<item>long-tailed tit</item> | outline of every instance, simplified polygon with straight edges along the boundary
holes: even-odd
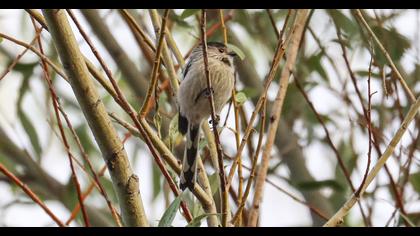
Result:
[[[203,121],[207,119],[211,114],[211,108],[208,97],[213,93],[214,104],[216,115],[218,115],[231,96],[231,92],[234,86],[235,69],[233,62],[236,53],[229,49],[225,44],[217,42],[208,42],[207,47],[209,76],[211,81],[211,87],[209,90],[205,73],[202,45],[197,46],[192,52],[186,65],[183,71],[183,79],[180,85],[177,98],[179,107],[179,120],[178,125],[180,133],[186,136],[186,142],[183,160],[182,171],[180,179],[180,187],[183,191],[187,186],[191,191],[194,187],[197,167],[196,163],[200,133],[200,127]]]

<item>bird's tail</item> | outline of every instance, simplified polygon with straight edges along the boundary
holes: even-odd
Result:
[[[180,186],[181,190],[185,190],[187,187],[191,190],[193,190],[196,179],[197,162],[197,158],[199,139],[199,131],[200,125],[192,125],[191,122],[188,126],[187,136],[183,160],[182,171],[180,179]]]

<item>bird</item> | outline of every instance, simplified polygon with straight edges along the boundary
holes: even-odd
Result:
[[[211,81],[211,88],[208,88],[207,79],[205,74],[205,70],[202,44],[195,47],[192,51],[182,71],[182,78],[177,96],[178,108],[178,129],[181,134],[186,136],[186,141],[182,164],[182,169],[180,177],[180,188],[183,192],[187,188],[193,191],[196,180],[197,160],[200,135],[200,128],[203,121],[208,119],[211,114],[211,107],[208,97],[213,93],[214,106],[217,118],[222,109],[230,99],[232,90],[235,83],[235,72],[234,59],[237,55],[234,51],[221,42],[207,42],[207,50],[209,77]]]

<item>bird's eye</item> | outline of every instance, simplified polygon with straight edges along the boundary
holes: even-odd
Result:
[[[226,52],[225,51],[225,49],[221,48],[219,48],[219,52],[222,53]]]

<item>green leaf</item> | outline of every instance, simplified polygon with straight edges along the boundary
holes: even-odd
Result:
[[[0,37],[0,43],[4,40],[2,39],[4,38]]]
[[[394,28],[389,29],[378,26],[372,26],[372,29],[380,40],[383,45],[386,49],[389,55],[394,62],[395,63],[399,61],[407,50],[411,47],[410,41],[405,36],[401,34]],[[381,50],[377,44],[375,44],[374,49],[375,58],[377,63],[382,66],[388,63],[384,55]],[[368,44],[367,47],[371,47]]]
[[[409,178],[410,182],[415,190],[416,191],[419,193],[420,193],[420,172],[415,173],[411,174]]]
[[[368,77],[369,75],[369,71],[363,70],[358,70],[360,71],[355,71],[355,74],[361,77]],[[380,74],[375,72],[371,72],[371,78],[381,78]]]
[[[76,133],[79,138],[82,145],[84,149],[87,154],[91,154],[92,152],[97,151],[96,148],[92,142],[92,141],[88,133],[88,129],[89,130],[86,123],[82,123],[82,124],[76,127],[75,130]]]
[[[29,78],[32,73],[30,71],[21,72],[25,75],[23,79],[22,84],[19,90],[19,95],[17,103],[17,114],[21,123],[29,138],[32,146],[39,161],[42,151],[42,150],[41,146],[39,142],[39,138],[37,132],[30,119],[22,108],[22,104],[24,96],[29,89]],[[33,66],[32,69],[33,71]]]
[[[183,19],[185,19],[195,14],[200,10],[198,9],[185,9],[181,14],[180,18]]]
[[[212,190],[213,195],[217,192],[220,187],[220,183],[218,174],[217,172],[213,174],[208,177],[210,186],[211,188],[211,192]]]
[[[169,206],[164,213],[162,217],[159,222],[158,227],[170,227],[175,217],[181,202],[181,196],[183,195],[179,195],[178,197],[174,199],[174,200]]]
[[[307,190],[308,191],[312,190],[316,190],[327,187],[331,188],[334,190],[339,191],[343,191],[344,189],[336,180],[330,179],[332,180],[314,181],[308,181],[297,183],[297,187],[303,190]]]
[[[107,194],[110,201],[116,203],[114,202],[118,202],[118,200],[116,194],[114,190],[112,181],[110,179],[102,177],[102,178],[98,179],[105,190]]]
[[[400,211],[400,216],[404,219],[405,219],[409,226],[412,227],[416,227],[416,226],[409,217],[401,212]]]
[[[152,201],[154,201],[157,197],[161,191],[162,190],[161,181],[161,173],[159,169],[155,163],[151,162],[152,168],[152,182],[153,186]]]
[[[238,105],[242,105],[247,99],[247,97],[245,93],[241,92],[237,92],[235,95],[235,99]]]
[[[19,62],[14,66],[13,71],[20,72],[24,77],[25,78],[31,76],[35,67],[36,66],[40,63],[39,62],[29,63],[23,63]]]
[[[198,147],[198,150],[202,150],[205,146],[207,146],[208,143],[206,139],[200,139]]]
[[[236,46],[232,44],[229,44],[228,42],[227,47],[230,48],[232,50],[238,55],[241,60],[244,60],[245,56],[245,55],[241,49]]]
[[[205,213],[201,204],[197,201],[193,199],[191,201],[192,207],[190,207],[191,215],[192,213],[193,218],[195,218]]]
[[[168,135],[169,139],[169,149],[172,150],[173,144],[174,146],[176,140],[180,134],[178,128],[179,114],[177,113],[172,119],[170,122],[169,127]]]
[[[317,72],[321,77],[327,81],[329,81],[329,78],[322,65],[321,60],[323,58],[323,54],[324,53],[320,52],[310,56],[307,60],[307,64],[308,68],[312,71],[313,70]]]
[[[18,116],[22,124],[22,125],[28,136],[32,145],[37,156],[38,157],[40,157],[42,150],[36,130],[31,121],[22,109],[19,109],[18,112]]]
[[[329,14],[333,19],[339,28],[340,27],[347,35],[348,36],[352,36],[357,31],[357,27],[355,23],[355,21],[350,20],[347,16],[342,13],[342,10],[331,9],[327,11]]]
[[[219,213],[206,213],[204,214],[203,214],[194,218],[188,225],[185,226],[188,227],[200,227],[201,223],[202,220],[209,216],[214,215],[222,215]]]
[[[245,97],[252,98],[253,98],[257,96],[258,94],[259,96],[258,90],[255,88],[251,87],[247,87],[239,91],[240,92],[244,93],[247,96]]]

